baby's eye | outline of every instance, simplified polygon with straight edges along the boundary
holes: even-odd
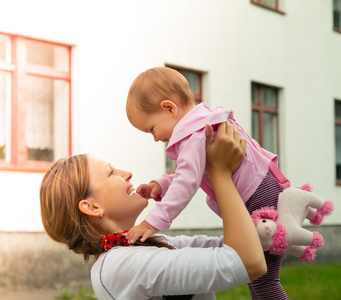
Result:
[[[154,131],[154,127],[150,129],[151,134],[153,131]]]
[[[115,175],[114,174],[114,170],[112,168],[109,174],[109,176]]]

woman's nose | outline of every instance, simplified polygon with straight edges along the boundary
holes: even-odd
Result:
[[[125,180],[128,181],[133,177],[131,176],[133,176],[131,172],[125,172],[124,177]]]

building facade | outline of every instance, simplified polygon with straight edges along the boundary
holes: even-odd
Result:
[[[138,131],[129,124],[125,112],[125,101],[130,84],[141,71],[154,66],[169,66],[184,72],[199,99],[212,107],[221,106],[232,108],[239,123],[267,148],[279,154],[280,168],[295,186],[310,182],[321,197],[335,201],[335,212],[325,221],[327,225],[340,225],[341,209],[341,26],[341,1],[247,0],[189,0],[97,1],[41,1],[0,0],[0,170],[1,202],[0,232],[43,232],[40,218],[39,187],[45,168],[54,160],[65,155],[87,153],[111,162],[115,167],[132,171],[134,187],[158,177],[171,167],[164,154],[165,144],[154,142],[152,136]],[[174,221],[172,229],[200,229],[221,228],[221,221],[206,205],[204,192],[199,192],[182,214]]]

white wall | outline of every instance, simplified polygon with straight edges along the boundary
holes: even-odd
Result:
[[[341,99],[341,35],[332,31],[332,1],[286,0],[284,4],[285,16],[254,6],[247,0],[186,0],[82,1],[0,0],[0,31],[67,43],[75,45],[73,55],[73,153],[90,153],[109,161],[120,168],[134,171],[133,182],[135,186],[158,176],[164,172],[164,145],[153,141],[152,137],[138,131],[129,124],[125,114],[125,100],[130,84],[137,74],[147,68],[168,63],[207,72],[204,77],[204,99],[212,106],[220,105],[234,108],[237,120],[249,131],[251,127],[251,81],[256,81],[284,88],[280,98],[280,111],[281,167],[295,186],[310,181],[315,187],[315,192],[334,201],[337,210],[325,223],[340,224],[341,208],[340,201],[341,189],[334,184],[334,98]],[[38,193],[42,173],[0,172],[1,192],[0,203],[7,208],[1,210],[0,230],[41,230]],[[221,227],[221,221],[206,207],[204,194],[200,192],[190,205],[173,224],[173,228],[196,227]]]

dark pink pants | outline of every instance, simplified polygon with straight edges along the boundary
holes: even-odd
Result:
[[[249,284],[250,293],[253,300],[283,300],[288,299],[288,297],[280,282],[280,271],[283,258],[283,255],[271,255],[268,251],[264,253],[267,265],[267,273],[263,276],[254,281]],[[277,208],[278,197],[279,193],[283,190],[271,173],[269,171],[266,176],[255,192],[245,204],[250,214],[255,210],[267,206],[273,206]]]

